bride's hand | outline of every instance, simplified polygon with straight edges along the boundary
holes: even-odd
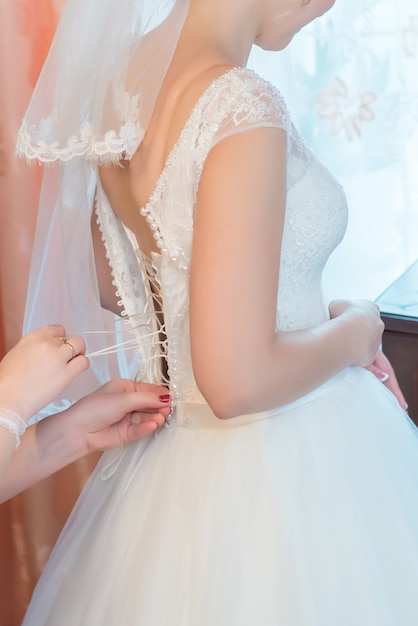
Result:
[[[351,364],[363,367],[369,366],[374,360],[377,352],[380,346],[384,329],[384,325],[380,317],[380,312],[379,308],[373,301],[365,300],[333,300],[329,306],[329,310],[331,319],[337,319],[346,320],[354,330],[353,341],[353,360]]]
[[[407,410],[408,406],[401,390],[394,371],[389,361],[382,351],[379,349],[372,363],[364,368],[371,372],[394,394],[403,410]]]

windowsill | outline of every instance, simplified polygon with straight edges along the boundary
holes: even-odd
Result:
[[[418,320],[418,259],[375,300],[380,307],[383,316],[395,319],[400,318],[407,321],[409,317],[411,322]]]

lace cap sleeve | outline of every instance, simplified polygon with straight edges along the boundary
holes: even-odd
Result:
[[[228,72],[213,83],[211,93],[207,94],[207,101],[202,109],[204,120],[202,124],[202,130],[210,126],[212,131],[208,133],[203,132],[202,135],[211,136],[211,148],[220,141],[236,133],[263,127],[267,127],[283,129],[290,136],[291,122],[285,102],[281,94],[275,87],[251,70],[244,68],[237,68]]]

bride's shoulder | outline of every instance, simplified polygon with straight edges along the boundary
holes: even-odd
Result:
[[[285,103],[283,97],[277,88],[271,84],[268,80],[264,78],[253,70],[246,67],[230,67],[219,73],[209,84],[208,91],[212,91],[220,93],[225,92],[250,95],[256,95],[262,98],[268,97],[274,100],[279,100],[284,105]]]
[[[286,103],[279,90],[268,81],[251,69],[244,67],[233,67],[222,73],[211,82],[202,99],[201,114],[207,120],[214,119],[218,124],[233,123],[234,127],[246,125],[266,125],[277,126],[287,129],[291,123]]]

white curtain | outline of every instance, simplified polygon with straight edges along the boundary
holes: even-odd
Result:
[[[308,143],[345,187],[350,207],[349,225],[345,239],[330,259],[324,278],[325,291],[329,297],[356,297],[375,298],[418,257],[418,0],[337,0],[332,10],[298,33],[286,51],[269,55],[254,48],[250,65],[279,88],[286,97],[294,122]]]

